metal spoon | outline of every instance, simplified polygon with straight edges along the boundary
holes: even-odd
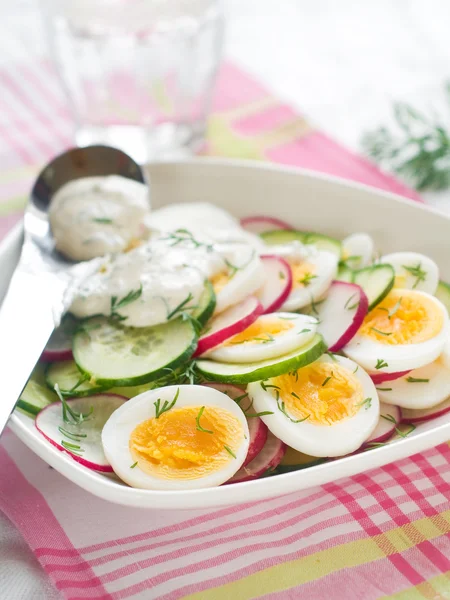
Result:
[[[0,311],[0,369],[2,388],[0,406],[0,435],[22,391],[53,330],[70,304],[70,291],[93,270],[94,261],[75,263],[71,262],[56,251],[48,220],[48,208],[53,195],[61,186],[71,180],[83,177],[109,175],[120,175],[144,183],[143,172],[137,163],[122,151],[106,146],[92,146],[84,148],[73,148],[55,158],[42,170],[33,187],[24,217],[24,242],[19,263],[14,273]]]

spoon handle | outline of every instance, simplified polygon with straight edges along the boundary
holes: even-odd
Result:
[[[14,274],[0,311],[0,371],[2,375],[2,396],[0,404],[0,435],[3,430],[26,383],[55,326],[59,322],[63,308],[62,298],[67,285],[52,274],[33,274],[20,269],[20,264]]]

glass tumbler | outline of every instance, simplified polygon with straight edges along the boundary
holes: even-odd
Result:
[[[174,158],[195,152],[202,146],[211,96],[222,49],[224,22],[221,0],[42,0],[51,51],[75,119],[77,145],[83,146],[101,143],[121,148],[141,164],[150,160]]]

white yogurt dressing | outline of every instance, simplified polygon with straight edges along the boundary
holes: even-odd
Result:
[[[90,177],[74,180],[61,187],[54,196],[50,205],[49,218],[56,248],[67,257],[77,261],[90,259],[125,250],[133,240],[143,236],[143,219],[150,209],[148,186],[118,175],[105,177]]]
[[[237,219],[221,208],[208,203],[189,203],[183,204],[179,203],[166,206],[151,213],[145,218],[145,223],[151,237],[155,232],[172,231],[179,229],[185,229],[190,231],[197,239],[205,241],[209,240],[215,242],[239,242],[249,244],[259,252],[264,252],[266,246],[260,237],[244,230]]]
[[[181,310],[188,310],[197,305],[205,288],[205,279],[213,279],[218,276],[222,284],[217,293],[217,304],[221,310],[241,300],[240,294],[245,297],[260,287],[263,282],[264,273],[258,256],[250,246],[242,244],[219,244],[213,247],[210,243],[198,243],[196,239],[179,240],[178,234],[169,233],[151,240],[132,251],[107,258],[101,270],[85,281],[70,309],[75,316],[83,318],[97,314],[109,316],[113,313],[125,318],[124,325],[139,327],[150,326],[165,322],[180,315],[176,308],[187,299]],[[136,296],[134,300],[121,307],[121,300],[134,291]]]

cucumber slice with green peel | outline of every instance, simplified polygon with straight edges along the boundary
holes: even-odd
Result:
[[[313,232],[306,232],[295,230],[272,230],[260,234],[262,238],[267,245],[279,245],[286,244],[292,241],[297,240],[304,244],[316,246],[318,250],[321,250],[335,253],[340,259],[342,251],[342,246],[340,241],[334,238],[321,234]]]
[[[443,303],[450,315],[450,285],[440,280],[435,295],[435,297]]]
[[[311,456],[297,451],[292,448],[288,447],[283,458],[277,468],[277,473],[285,473],[303,469],[325,462],[328,460],[327,458]]]
[[[205,285],[205,289],[199,301],[198,306],[192,313],[192,317],[196,319],[200,324],[204,326],[212,316],[214,312],[216,304],[216,298],[214,290],[212,284],[206,279]]]
[[[290,353],[268,360],[251,363],[226,363],[209,360],[197,360],[197,368],[204,377],[209,380],[230,383],[244,384],[256,381],[263,380],[296,370],[318,359],[327,349],[326,345],[321,335],[316,334],[308,344]]]
[[[55,385],[58,385],[60,393],[65,397],[85,397],[105,391],[111,394],[115,394],[130,398],[134,397],[150,389],[163,386],[166,380],[152,382],[136,386],[116,387],[111,388],[108,386],[93,385],[79,369],[73,360],[67,361],[61,361],[48,366],[46,372],[46,383],[49,388],[53,390]],[[59,398],[55,397],[56,401]]]
[[[173,369],[187,361],[192,355],[196,347],[198,336],[195,325],[190,319],[179,318],[153,327],[139,328],[126,327],[121,323],[102,317],[93,317],[74,335],[73,348],[74,359],[81,372],[89,375],[91,382],[103,386],[133,386],[153,381],[166,375],[168,369]]]
[[[16,405],[16,407],[29,416],[35,417],[43,408],[54,402],[59,400],[55,393],[48,389],[45,378],[45,366],[39,363],[35,368]]]
[[[354,272],[354,271],[344,264],[342,262],[339,266],[338,272],[335,280],[351,283],[353,282]]]
[[[377,264],[359,270],[354,273],[353,282],[361,287],[367,296],[369,303],[369,311],[379,304],[393,288],[395,280],[395,272],[392,266],[388,264]]]
[[[105,386],[90,382],[90,377],[79,370],[76,364],[73,360],[54,362],[49,365],[46,371],[46,381],[47,385],[51,390],[55,390],[55,385],[58,385],[60,393],[66,397],[84,397],[106,390]]]

